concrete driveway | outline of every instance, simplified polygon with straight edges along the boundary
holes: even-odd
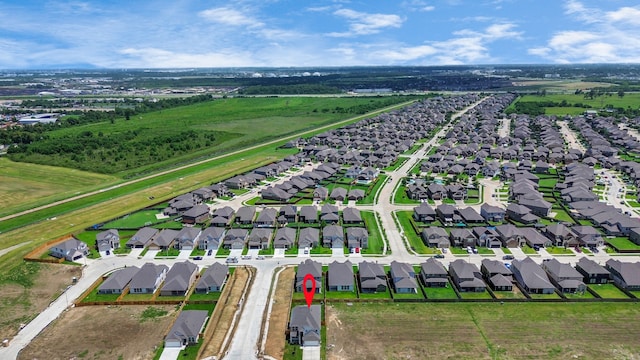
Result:
[[[332,248],[332,257],[345,257],[344,250],[343,248]]]
[[[302,346],[303,352],[302,360],[319,360],[320,358],[320,346]]]
[[[154,259],[159,252],[161,250],[148,250],[146,254],[143,257],[143,259]]]
[[[183,349],[179,347],[177,348],[164,348],[162,353],[160,357],[160,360],[175,360],[179,357],[179,353]]]
[[[177,258],[179,260],[188,260],[192,251],[193,250],[180,250],[180,252]]]

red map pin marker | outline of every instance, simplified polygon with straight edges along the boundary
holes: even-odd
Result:
[[[304,295],[309,309],[312,304],[313,299],[316,289],[316,281],[312,274],[306,274],[303,280],[302,286]],[[306,285],[307,281],[311,281],[311,289],[309,290]]]

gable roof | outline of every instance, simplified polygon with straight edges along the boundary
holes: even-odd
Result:
[[[191,338],[197,338],[202,328],[208,317],[208,310],[183,310],[179,315],[166,337],[165,340],[177,340],[182,341]]]
[[[209,267],[208,267],[201,277],[196,285],[196,289],[204,289],[212,287],[221,287],[224,283],[226,279],[228,272],[228,267],[219,263],[214,263]]]

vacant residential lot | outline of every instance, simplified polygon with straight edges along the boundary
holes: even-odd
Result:
[[[14,162],[4,157],[0,157],[0,216],[11,214],[78,194],[93,189],[115,183],[118,179],[112,176],[65,168],[43,165]]]
[[[265,354],[277,359],[283,358],[286,339],[284,335],[287,329],[292,296],[292,284],[295,278],[295,272],[293,266],[283,270],[279,275],[273,300],[274,301],[269,319],[269,325],[266,342],[264,350]]]
[[[74,276],[79,278],[82,274],[80,266],[31,263],[23,262],[10,273],[0,276],[0,291],[2,295],[0,299],[0,339],[11,338],[19,331],[20,324],[27,323],[40,313],[70,285]]]
[[[640,330],[640,305],[633,303],[595,303],[581,304],[507,303],[503,304],[465,303],[446,304],[424,303],[398,304],[390,303],[370,304],[356,303],[351,306],[341,303],[332,303],[327,308],[327,329],[328,359],[416,359],[423,358],[446,359],[567,359],[631,359],[640,357],[640,346],[637,335]]]
[[[149,359],[153,357],[155,347],[161,345],[164,337],[175,317],[175,306],[155,306],[154,316],[142,316],[150,312],[146,306],[123,306],[101,307],[88,306],[71,309],[56,320],[31,342],[19,355],[18,359],[70,359],[74,358],[101,359]]]

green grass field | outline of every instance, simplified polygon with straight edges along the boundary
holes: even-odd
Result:
[[[630,241],[628,238],[624,237],[618,237],[614,238],[606,238],[605,241],[607,243],[619,250],[636,251],[640,252],[640,245],[638,245]]]
[[[65,168],[44,165],[25,163],[11,161],[5,157],[0,157],[0,216],[6,215],[29,209],[95,189],[116,183],[119,179],[113,176]]]
[[[108,121],[56,130],[48,133],[49,139],[34,142],[28,146],[31,152],[12,154],[11,158],[15,160],[83,169],[104,173],[126,175],[152,171],[178,163],[205,156],[216,155],[281,136],[315,128],[357,115],[353,107],[367,105],[373,108],[387,106],[391,102],[404,102],[410,98],[397,97],[284,97],[280,98],[240,98],[220,99],[133,116],[132,120],[118,119],[113,123]],[[66,143],[72,143],[82,147],[77,149],[72,146],[62,147]],[[59,149],[54,154],[49,153],[52,148]]]
[[[423,287],[426,295],[427,299],[459,299],[455,292],[450,282],[447,287]]]
[[[640,328],[640,307],[630,303],[588,303],[580,304],[546,303],[419,303],[406,304],[389,303],[358,303],[351,306],[341,303],[332,304],[328,312],[336,321],[328,322],[327,341],[336,345],[331,351],[340,351],[341,358],[398,358],[397,354],[403,354],[403,358],[472,359],[632,359],[640,352],[640,343],[636,340]],[[447,336],[432,336],[427,339],[416,334],[447,334]]]
[[[361,211],[361,215],[363,219],[367,225],[367,229],[369,233],[368,244],[368,249],[362,249],[362,254],[383,254],[384,242],[383,237],[376,221],[375,213],[370,211]]]
[[[437,249],[431,248],[425,245],[421,238],[420,234],[416,233],[411,224],[413,211],[397,211],[396,214],[398,221],[404,232],[404,234],[408,240],[411,248],[419,254],[435,254],[439,253]]]

